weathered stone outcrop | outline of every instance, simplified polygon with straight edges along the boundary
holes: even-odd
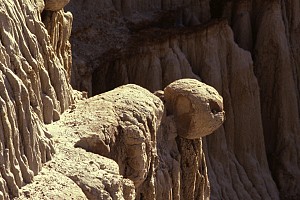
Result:
[[[175,10],[179,11],[177,14],[180,20],[179,23],[182,23],[182,25],[189,25],[189,22],[193,21],[198,21],[198,23],[205,21],[207,21],[210,17],[209,4],[209,0],[198,1],[196,0],[188,0],[184,1],[174,0],[163,1],[159,0],[154,0],[150,2],[146,0],[139,1],[137,0],[131,0],[127,1],[121,0],[112,0],[110,6],[113,7],[123,15],[134,20],[140,20],[138,19],[132,19],[138,16],[142,18],[141,16],[147,17],[145,13],[161,11],[162,10]],[[197,24],[192,24],[195,25]]]
[[[1,167],[0,186],[0,199],[7,199],[11,196],[18,196],[20,188],[26,183],[32,182],[34,176],[41,170],[42,164],[52,158],[54,151],[49,133],[44,127],[43,123],[50,123],[55,120],[59,119],[59,115],[72,103],[71,88],[67,81],[67,76],[62,64],[54,53],[47,31],[41,21],[40,13],[43,9],[43,2],[38,1],[20,0],[9,0],[7,1],[0,1],[0,70],[1,77],[0,82],[0,101],[1,107],[0,130],[0,163]],[[61,35],[56,35],[57,40]]]
[[[147,193],[142,195],[145,196],[150,194],[155,195],[155,185],[150,181],[154,179],[154,171],[157,160],[156,137],[163,113],[163,104],[159,99],[146,90],[134,85],[128,85],[89,99],[85,102],[77,107],[70,115],[78,117],[79,116],[86,121],[86,118],[93,118],[98,120],[90,119],[91,123],[79,125],[79,129],[87,129],[90,134],[86,136],[75,145],[84,148],[89,151],[108,157],[116,161],[119,165],[121,174],[133,181],[137,189],[137,196],[146,191],[141,191],[141,188],[147,188]],[[88,107],[90,111],[86,112]]]
[[[52,124],[46,126],[53,136],[54,146],[57,151],[53,159],[46,163],[41,174],[35,178],[42,179],[43,176],[48,178],[39,182],[40,187],[36,187],[34,183],[26,186],[22,189],[22,194],[29,193],[30,198],[35,199],[42,195],[47,198],[55,197],[59,199],[107,199],[127,199],[134,200],[136,195],[134,182],[120,175],[120,169],[117,163],[111,159],[87,151],[81,148],[75,148],[77,142],[87,135],[99,133],[99,116],[91,115],[87,118],[75,115],[75,119],[73,114],[79,114],[78,109],[80,112],[94,110],[100,105],[95,102],[86,102],[84,110],[81,110],[81,106],[72,108],[62,115],[62,119]],[[100,114],[103,118],[110,117],[111,120],[114,117],[104,112]],[[49,187],[48,179],[52,179],[52,189],[48,190],[42,190]],[[61,177],[59,182],[54,177],[57,173]],[[110,111],[109,107],[102,107],[103,110]],[[90,122],[91,124],[90,129],[85,129]],[[102,152],[101,150],[95,148],[94,150],[98,152]],[[91,130],[96,131],[91,133]],[[100,141],[99,139],[94,142]],[[81,125],[86,124],[86,126]]]
[[[222,99],[214,89],[194,79],[184,79],[173,83],[165,89],[166,96],[162,98],[170,108],[168,112],[160,99],[145,89],[135,85],[126,85],[88,99],[76,105],[74,109],[68,113],[64,114],[64,122],[71,127],[75,125],[76,132],[80,135],[80,139],[75,143],[75,147],[80,147],[92,152],[115,160],[119,166],[119,173],[134,182],[136,193],[136,199],[183,199],[189,196],[193,199],[208,199],[210,193],[204,154],[202,148],[202,142],[201,137],[211,133],[221,125],[224,119]],[[171,108],[178,108],[179,104],[184,103],[190,101],[190,110],[184,110],[183,115],[188,115],[209,122],[202,130],[196,130],[194,121],[176,121],[178,117],[183,117],[179,113]],[[192,134],[184,135],[178,123],[184,125]],[[80,185],[85,181],[81,180],[77,182]],[[192,91],[189,86],[196,86]],[[219,110],[215,110],[217,104]],[[187,100],[183,103],[181,99]]]
[[[295,1],[291,1],[288,3],[275,3],[265,6],[264,14],[257,20],[262,20],[258,26],[257,38],[255,46],[256,51],[254,59],[255,63],[255,69],[261,88],[261,92],[262,116],[264,128],[264,133],[266,141],[270,141],[266,144],[266,149],[272,173],[280,191],[282,198],[291,199],[298,199],[300,196],[300,167],[299,163],[300,159],[299,148],[300,117],[299,96],[300,92],[299,87],[299,76],[300,78],[299,68],[300,64],[299,59],[299,32],[300,28],[299,17],[297,14],[300,10],[299,2]],[[266,50],[261,50],[266,46],[272,46]]]
[[[159,1],[114,0],[102,1],[72,1],[68,7],[75,15],[72,42],[74,46],[73,62],[69,40],[73,21],[72,15],[61,10],[69,1],[39,0],[9,0],[0,2],[0,88],[1,119],[0,133],[0,159],[1,163],[0,196],[4,199],[20,194],[19,188],[32,180],[41,169],[42,163],[50,159],[54,151],[48,132],[42,125],[58,120],[60,113],[66,110],[73,101],[69,79],[76,88],[87,91],[89,95],[94,95],[127,83],[136,83],[152,91],[167,89],[156,93],[162,100],[137,86],[129,85],[80,103],[70,111],[67,126],[76,126],[78,137],[72,132],[73,144],[93,152],[88,154],[70,146],[66,150],[62,144],[56,147],[65,153],[58,154],[57,163],[51,162],[46,171],[52,167],[69,181],[71,188],[82,188],[77,197],[100,198],[189,199],[207,199],[211,186],[211,199],[299,199],[299,159],[300,103],[299,58],[300,5],[298,0],[278,1],[247,0]],[[223,96],[227,122],[215,133],[203,139],[194,139],[212,131],[223,119],[223,108],[219,103],[219,97],[208,99],[203,96],[185,96],[185,92],[192,93],[196,88],[184,90],[170,83],[181,78],[195,78],[211,85]],[[70,150],[76,152],[81,156],[88,156],[80,166],[71,164],[78,158],[74,154],[69,162],[64,159]],[[111,162],[93,153],[115,159],[113,173],[101,169],[101,162]],[[205,115],[212,126],[205,129],[200,116]],[[100,109],[85,111],[87,103]],[[80,112],[82,121],[74,121],[74,114]],[[193,105],[194,97],[206,103]],[[193,112],[201,112],[207,108],[206,112],[199,115]],[[193,85],[193,81],[179,83]],[[211,89],[206,90],[214,96]],[[122,91],[127,88],[129,93]],[[91,164],[88,159],[93,157]],[[166,104],[166,110],[161,100]]]
[[[165,88],[163,93],[159,93],[160,98],[165,102],[167,116],[163,119],[162,134],[158,136],[158,149],[160,161],[157,172],[157,199],[210,199],[210,183],[209,183],[205,156],[203,150],[202,137],[211,133],[219,127],[224,121],[223,100],[215,89],[200,82],[194,79],[182,79],[172,83]],[[197,128],[198,123],[202,123],[206,125]]]
[[[184,138],[191,139],[197,139],[206,136],[206,134],[210,134],[218,128],[224,121],[223,100],[215,89],[211,87],[207,87],[204,83],[200,83],[197,81],[187,79],[184,79],[173,82],[164,89],[164,99],[167,105],[167,110],[174,115],[174,118],[178,133],[178,135]]]
[[[68,82],[70,81],[71,71],[72,60],[71,45],[69,41],[69,40],[71,33],[73,17],[71,13],[69,12],[65,12],[62,10],[61,10],[53,12],[51,11],[43,11],[43,22],[45,25],[48,32],[53,49],[64,68],[67,72]]]
[[[242,0],[226,1],[221,0],[180,2],[176,1],[165,1],[159,6],[155,0],[151,5],[144,1],[130,1],[109,1],[98,6],[82,6],[71,2],[68,8],[73,12],[75,17],[80,15],[80,20],[74,20],[75,31],[71,42],[78,47],[74,52],[74,76],[78,82],[73,85],[94,95],[128,83],[136,83],[152,91],[161,90],[174,80],[185,77],[196,78],[213,86],[224,97],[224,109],[226,113],[226,121],[223,127],[213,135],[207,137],[202,141],[205,148],[213,199],[277,199],[281,198],[292,199],[299,199],[299,159],[298,134],[300,130],[299,109],[299,68],[300,64],[299,60],[299,4],[297,0],[283,1]],[[198,23],[183,23],[185,8],[189,9],[195,7],[196,12],[190,10],[189,13],[196,16]],[[89,24],[84,24],[86,18],[91,20]],[[221,17],[225,19],[213,19]],[[97,22],[92,20],[97,18]]]
[[[136,57],[134,56],[126,57],[126,56],[113,62],[104,63],[101,69],[96,68],[92,75],[92,81],[90,84],[92,94],[96,94],[100,91],[104,91],[108,89],[112,89],[120,85],[128,83],[135,83],[147,88],[151,91],[159,90],[176,80],[182,78],[195,78],[199,80],[201,79],[193,73],[190,65],[185,56],[179,48],[177,41],[167,41],[160,44],[142,47],[141,52],[135,52],[140,56]],[[114,76],[116,81],[112,82],[110,78],[108,77]],[[104,77],[102,78],[96,80],[96,77]]]
[[[86,121],[78,116],[76,120],[73,115],[69,115],[69,112],[73,112],[74,106],[63,115],[60,121],[47,125],[47,129],[52,133],[52,138],[56,152],[52,160],[44,164],[42,171],[34,178],[34,182],[21,188],[21,196],[14,199],[45,199],[49,198],[62,199],[127,199],[135,200],[135,189],[134,184],[131,180],[127,179],[120,175],[119,171],[119,167],[117,163],[110,159],[90,152],[87,152],[83,149],[74,147],[77,141],[81,139],[85,132],[79,128],[80,124],[92,122],[90,120]]]

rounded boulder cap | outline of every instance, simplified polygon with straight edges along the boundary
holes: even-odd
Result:
[[[223,108],[223,98],[219,94],[214,88],[199,81],[195,79],[180,79],[168,85],[164,90],[164,95],[166,103],[167,111],[174,116],[178,134],[179,135],[184,138],[191,139],[196,139],[210,134],[221,126],[224,121],[225,115]]]
[[[45,8],[44,8],[45,10],[56,11],[60,10],[66,6],[70,1],[71,0],[45,0]]]

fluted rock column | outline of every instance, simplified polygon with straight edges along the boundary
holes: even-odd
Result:
[[[207,167],[203,150],[202,140],[201,138],[212,133],[221,126],[224,121],[225,113],[223,109],[223,99],[214,88],[211,87],[194,79],[182,79],[174,82],[167,86],[164,90],[164,99],[166,103],[167,111],[169,118],[172,116],[177,135],[176,139],[179,156],[180,180],[180,196],[173,199],[210,199],[210,186],[207,171]],[[163,134],[171,134],[171,129],[165,129],[169,131]]]
[[[0,13],[0,72],[1,76],[0,81],[0,162],[1,173],[0,182],[0,199],[8,199],[10,194],[12,196],[19,196],[19,190],[24,184],[32,181],[34,176],[41,170],[42,164],[51,158],[54,151],[50,137],[50,135],[44,127],[43,123],[50,123],[54,120],[58,120],[60,113],[64,111],[72,102],[72,90],[67,81],[67,76],[62,64],[55,54],[48,34],[41,20],[40,14],[43,9],[43,2],[39,1],[21,0],[0,0]]]

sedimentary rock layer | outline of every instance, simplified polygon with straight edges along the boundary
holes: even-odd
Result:
[[[51,158],[54,151],[52,144],[49,138],[49,134],[44,127],[42,123],[50,123],[55,120],[58,120],[60,113],[66,109],[72,101],[71,92],[71,88],[67,81],[67,76],[62,64],[55,54],[47,31],[41,21],[41,14],[44,4],[39,1],[37,3],[29,0],[6,0],[0,2],[0,71],[1,75],[0,84],[1,89],[0,91],[1,113],[0,124],[0,157],[1,163],[0,195],[1,199],[8,199],[9,195],[14,196],[18,196],[20,187],[32,181],[34,176],[41,170],[42,164]],[[55,35],[57,41],[60,35]]]
[[[299,17],[300,6],[299,1],[292,0],[290,1],[246,1],[236,2],[235,9],[233,13],[235,20],[233,20],[233,27],[242,27],[239,29],[234,30],[238,44],[243,47],[252,51],[254,63],[254,70],[257,77],[260,88],[261,110],[266,149],[269,165],[280,192],[282,199],[296,199],[300,197],[300,186],[299,145],[300,118],[299,105],[300,100],[299,95],[299,68],[300,64],[299,60],[300,16]],[[249,35],[252,31],[253,35]]]

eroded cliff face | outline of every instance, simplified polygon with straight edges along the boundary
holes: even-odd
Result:
[[[1,43],[0,62],[1,66],[0,95],[1,108],[0,151],[1,164],[0,199],[51,198],[64,199],[68,198],[83,199],[161,199],[208,199],[210,195],[208,176],[201,137],[210,134],[224,122],[223,100],[215,89],[198,81],[199,77],[192,73],[191,68],[180,50],[174,45],[175,54],[168,49],[164,50],[166,55],[163,62],[167,69],[174,66],[172,59],[178,56],[176,67],[187,77],[197,78],[177,81],[158,93],[159,98],[147,90],[136,85],[127,85],[89,99],[74,105],[74,99],[79,97],[69,84],[72,60],[69,39],[71,33],[72,15],[64,12],[63,8],[69,1],[31,1],[0,1]],[[161,84],[154,86],[152,90],[160,88],[179,78],[175,73],[176,78],[166,76]],[[199,19],[193,15],[186,23],[193,23]],[[59,114],[66,111],[61,121]],[[200,118],[203,123],[198,124]],[[56,124],[50,124],[59,120]]]
[[[299,198],[299,182],[300,178],[299,161],[299,132],[300,128],[299,107],[299,74],[299,40],[300,36],[299,33],[300,27],[299,22],[300,18],[299,16],[300,6],[298,1],[281,1],[263,2],[248,4],[248,9],[241,7],[239,11],[248,14],[251,18],[246,20],[255,25],[252,28],[255,35],[255,40],[253,43],[253,56],[255,71],[261,90],[261,107],[262,119],[266,144],[266,150],[271,171],[283,198],[291,199],[295,199]],[[241,35],[241,38],[246,38],[244,34],[238,31],[237,35]]]
[[[19,195],[19,190],[25,183],[29,183],[33,181],[33,177],[41,170],[42,164],[51,159],[54,152],[53,145],[49,138],[50,134],[44,127],[44,123],[49,123],[59,119],[60,114],[73,102],[71,86],[69,85],[64,67],[64,63],[60,61],[54,52],[53,47],[50,42],[50,38],[44,25],[41,21],[41,13],[45,5],[43,1],[17,0],[0,1],[0,70],[1,76],[0,85],[1,89],[0,94],[1,109],[0,148],[1,171],[0,184],[0,198],[3,199]],[[60,35],[55,35],[51,39],[59,40]]]
[[[71,1],[67,8],[74,13],[75,22],[71,13],[62,10],[70,1],[44,0],[0,0],[0,88],[1,121],[0,126],[0,158],[1,164],[0,199],[8,199],[13,197],[41,199],[45,196],[61,199],[68,197],[87,199],[299,199],[300,171],[299,167],[300,97],[299,65],[300,3],[296,0],[281,1],[243,0],[138,1],[134,0]],[[70,86],[69,80],[76,89],[87,91],[89,96],[96,96],[69,107],[77,96]],[[33,181],[35,176],[42,170],[42,164],[53,158],[55,150],[59,150],[55,158],[46,164],[43,171],[36,178],[41,186],[34,183],[23,186]],[[226,121],[213,135],[203,137],[218,128],[224,120],[223,108],[226,112]],[[69,40],[73,23],[74,29],[72,36],[73,59]],[[44,126],[60,119],[60,114],[67,110],[62,120],[52,125]],[[153,91],[157,96],[138,86],[129,83],[134,83]],[[202,85],[198,80],[202,81],[217,89]],[[115,90],[99,95],[98,94],[119,87]],[[218,93],[224,97],[224,106],[220,97]],[[49,131],[54,135],[51,141]],[[193,78],[175,81],[182,78]]]
[[[203,141],[206,153],[212,199],[292,199],[299,199],[299,149],[298,145],[300,128],[299,111],[299,65],[299,29],[299,4],[298,0],[284,1],[262,1],[258,0],[224,1],[220,0],[204,1],[127,1],[108,1],[71,2],[67,8],[75,14],[74,33],[71,38],[74,47],[73,80],[73,86],[78,89],[88,91],[89,95],[94,95],[128,83],[136,83],[153,91],[161,89],[174,80],[185,77],[195,78],[215,87],[224,99],[224,108],[226,112],[226,120],[222,128],[212,135],[207,137]]]

